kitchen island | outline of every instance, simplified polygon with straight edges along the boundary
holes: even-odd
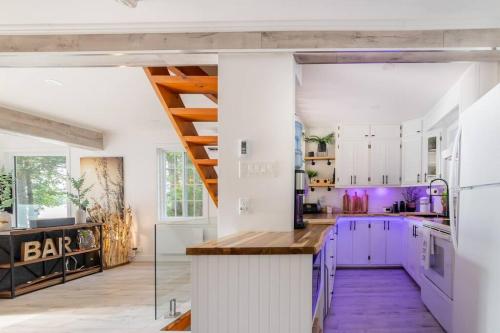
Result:
[[[327,310],[325,303],[331,290],[328,286],[327,272],[333,272],[333,267],[334,235],[333,225],[307,225],[305,229],[283,232],[245,232],[187,248],[187,254],[192,256],[192,313],[191,326],[193,332],[242,333],[249,332],[311,332],[314,318],[318,318],[321,325]]]

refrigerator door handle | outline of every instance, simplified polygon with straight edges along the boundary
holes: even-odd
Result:
[[[460,173],[460,146],[462,130],[459,125],[454,141],[451,160],[450,167],[450,180],[451,188],[450,193],[448,197],[449,203],[450,220],[451,234],[452,241],[454,249],[457,249],[458,243],[458,223],[459,215],[458,217],[459,202],[460,180],[459,181]]]

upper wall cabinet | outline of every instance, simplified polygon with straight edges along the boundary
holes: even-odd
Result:
[[[426,132],[422,132],[422,120],[418,119],[403,123],[402,130],[402,185],[423,185],[427,184],[434,179],[441,176],[441,142],[442,138],[440,129]]]
[[[401,169],[401,129],[399,125],[344,125],[339,127],[336,156],[337,162],[337,177],[336,182],[337,186],[396,185],[400,185]]]
[[[405,185],[410,185],[419,184],[422,180],[422,142],[423,138],[422,133],[422,119],[418,119],[402,123],[402,130],[402,183]]]
[[[442,138],[440,130],[435,130],[424,133],[423,140],[423,154],[422,158],[423,164],[423,180],[425,184],[431,181],[436,178],[441,178],[441,144]]]

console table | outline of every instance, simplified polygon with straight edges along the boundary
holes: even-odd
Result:
[[[60,284],[103,271],[103,248],[102,223],[86,223],[73,225],[8,231],[0,232],[0,298],[11,298],[55,285]],[[57,253],[38,258],[22,261],[22,243],[31,242],[39,242],[44,245],[47,239],[56,240]],[[91,229],[95,236],[97,231],[99,235],[96,239],[96,248],[80,250],[76,240],[78,229]],[[70,241],[65,241],[68,236]]]

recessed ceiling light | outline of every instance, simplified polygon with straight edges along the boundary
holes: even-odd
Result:
[[[44,82],[51,85],[58,86],[64,86],[62,85],[64,84],[59,81],[52,79],[45,79]]]
[[[118,2],[126,6],[131,8],[135,8],[137,5],[139,0],[115,0]]]

